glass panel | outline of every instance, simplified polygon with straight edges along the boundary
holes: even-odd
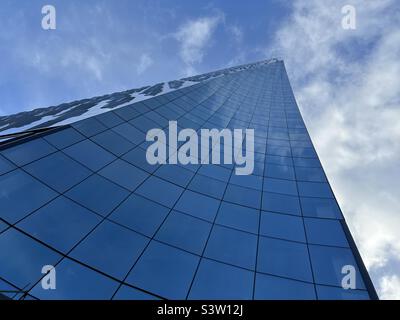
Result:
[[[301,211],[298,197],[267,192],[263,192],[262,209],[266,211],[271,211],[281,213],[296,215],[301,215]]]
[[[294,157],[313,158],[317,158],[317,155],[314,149],[313,148],[301,147],[293,147],[292,149],[292,153]]]
[[[153,173],[156,169],[160,167],[160,165],[152,165],[147,162],[146,157],[146,151],[138,147],[130,151],[122,157],[122,159],[150,173]]]
[[[178,165],[164,165],[159,168],[155,173],[155,175],[169,181],[170,182],[177,184],[183,187],[186,187],[192,178],[194,174],[194,173],[189,170],[187,170],[183,167]]]
[[[258,233],[259,211],[254,209],[251,209],[246,207],[225,202],[222,203],[217,216],[216,223],[220,224],[237,229],[245,231],[254,233]]]
[[[296,176],[298,180],[314,182],[325,182],[327,181],[324,173],[322,169],[320,168],[297,167],[296,167]]]
[[[300,197],[303,214],[305,216],[321,218],[332,218],[341,219],[342,217],[340,210],[335,200],[333,199],[309,198]]]
[[[113,155],[89,140],[85,140],[72,146],[65,149],[64,152],[71,157],[92,170],[96,171],[103,167],[114,160],[116,158]]]
[[[54,265],[61,259],[60,255],[14,229],[10,229],[0,235],[0,276],[20,288],[25,288],[31,286],[43,276],[41,272],[43,266],[48,265]]]
[[[232,184],[238,185],[244,187],[260,190],[262,189],[262,185],[263,181],[262,177],[253,175],[249,175],[245,176],[246,175],[241,175],[241,176],[233,174],[231,177],[230,182]]]
[[[311,282],[313,281],[308,253],[307,246],[304,244],[281,240],[262,237],[260,237],[259,242],[257,266],[257,271],[280,276]]]
[[[215,225],[211,233],[204,256],[223,262],[224,262],[248,269],[254,270],[255,266],[257,243],[257,236],[244,232],[235,230],[221,226]]]
[[[304,231],[304,227],[302,218],[294,216],[281,214],[277,214],[270,212],[262,212],[261,217],[260,234],[271,237],[280,238],[288,240],[298,241],[302,242],[306,242]]]
[[[123,280],[128,272],[148,243],[149,239],[125,228],[108,221],[105,221],[100,225],[81,243],[71,252],[70,256],[88,265],[97,269],[118,279]]]
[[[200,218],[207,220],[212,222],[217,212],[219,205],[219,201],[210,197],[202,195],[198,193],[190,191],[191,190],[186,190],[183,194],[174,208],[175,209],[194,216]]]
[[[172,211],[155,236],[156,239],[171,245],[191,252],[200,255],[202,254],[205,245],[211,229],[211,224],[199,219],[193,218],[187,215],[181,214],[175,211]]]
[[[231,170],[225,168],[217,165],[202,165],[200,169],[199,168],[199,173],[208,177],[220,180],[221,181],[227,182],[229,179],[231,174]]]
[[[329,184],[325,183],[309,182],[298,182],[298,184],[299,192],[300,196],[312,197],[329,198],[333,198],[333,195],[331,190]]]
[[[152,176],[144,182],[137,190],[136,193],[141,195],[147,198],[155,201],[161,204],[172,208],[183,191],[183,189],[175,185],[158,178]]]
[[[89,118],[72,124],[72,127],[79,131],[79,132],[87,137],[90,137],[99,133],[107,129],[107,127],[105,126],[100,122],[94,118]]]
[[[125,120],[123,120],[114,113],[109,111],[110,112],[106,112],[97,116],[96,117],[97,120],[107,127],[110,128],[122,123]]]
[[[45,141],[46,140],[54,146],[59,149],[63,149],[69,146],[85,139],[85,137],[78,132],[72,128],[67,128],[65,129],[57,132],[44,136]]]
[[[0,156],[0,175],[4,174],[16,168],[16,166],[11,163],[11,162],[4,158],[5,157]]]
[[[316,286],[318,297],[318,299],[325,300],[370,300],[370,298],[368,292],[363,290],[358,290],[346,289],[335,287],[322,286],[318,285]]]
[[[16,170],[0,176],[0,217],[11,223],[14,223],[28,214],[37,209],[58,195],[53,191],[21,170]]]
[[[27,142],[18,144],[1,151],[1,154],[11,161],[19,166],[22,166],[28,163],[36,160],[56,151],[56,149],[44,140],[39,138],[40,139],[31,140]]]
[[[101,274],[68,259],[64,259],[60,264],[56,266],[57,284],[56,290],[44,290],[39,282],[29,293],[40,299],[49,300],[106,300],[110,299],[115,291],[118,287],[119,283]]]
[[[258,209],[260,206],[261,196],[261,192],[253,189],[250,189],[230,184],[229,183],[224,196],[224,200],[238,204]]]
[[[91,174],[91,171],[87,169],[61,152],[58,152],[34,162],[24,167],[24,169],[37,178],[59,192],[62,193],[69,189],[83,180]]]
[[[314,285],[308,283],[266,275],[257,273],[256,275],[255,294],[255,299],[266,300],[308,300],[312,300],[316,299]]]
[[[284,179],[291,180],[295,180],[294,170],[293,167],[289,166],[285,166],[270,164],[266,164],[266,169],[265,176],[273,178]]]
[[[269,178],[264,178],[264,187],[263,191],[292,195],[298,196],[297,190],[296,183],[295,181]]]
[[[121,156],[123,154],[127,152],[134,147],[134,144],[133,144],[127,140],[111,130],[107,130],[91,138],[91,139],[104,148],[110,152],[117,156]]]
[[[144,253],[130,273],[126,281],[131,284],[148,291],[159,295],[168,299],[185,299],[199,261],[199,257],[175,248],[153,241],[152,241]]]
[[[146,293],[137,289],[124,285],[122,285],[113,298],[113,300],[159,300],[158,298],[152,295]]]
[[[298,167],[321,167],[321,165],[318,159],[306,158],[293,158],[294,165]]]
[[[119,185],[131,191],[134,191],[149,175],[144,171],[135,167],[124,161],[118,159],[101,170],[99,174],[105,177]]]
[[[124,189],[97,175],[93,175],[66,193],[66,196],[76,201],[82,205],[99,214],[104,216],[108,214],[121,202],[130,194]]]
[[[253,272],[206,259],[202,259],[194,281],[188,299],[215,299],[220,300],[225,299],[232,300],[252,299],[253,290],[254,274]]]
[[[226,187],[226,183],[223,182],[215,179],[210,178],[200,175],[196,175],[190,183],[188,188],[194,191],[196,191],[217,198],[221,199],[224,193]]]
[[[100,218],[86,209],[78,205],[64,197],[59,197],[40,209],[32,215],[28,217],[18,224],[18,227],[40,240],[57,249],[63,252],[68,252],[75,245],[89,232],[93,229],[96,224],[100,222]]]
[[[331,285],[341,287],[342,279],[348,272],[342,275],[342,268],[349,265],[354,267],[356,272],[355,277],[357,289],[365,289],[361,274],[359,273],[356,262],[350,249],[346,248],[328,247],[325,246],[309,245],[310,252],[314,273],[315,282],[319,284]]]
[[[109,218],[136,231],[148,236],[152,237],[167,215],[170,210],[169,208],[162,206],[154,202],[137,195],[133,194],[125,201],[113,212]]]
[[[340,222],[338,220],[305,218],[304,218],[307,234],[307,238],[309,243],[325,245],[340,246],[348,247],[348,243],[344,232]]]
[[[113,130],[126,139],[135,144],[139,144],[145,140],[145,134],[137,129],[131,125],[127,123],[123,123],[123,124],[117,126],[112,129]]]

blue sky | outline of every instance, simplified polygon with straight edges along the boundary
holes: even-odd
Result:
[[[122,90],[276,56],[284,59],[297,100],[330,181],[381,298],[400,298],[400,169],[400,88],[399,84],[400,64],[400,5],[397,0],[355,1],[346,0],[242,1],[161,1],[103,0],[69,1],[2,0],[0,4],[0,116]],[[57,30],[47,31],[41,29],[41,7],[46,4],[55,5],[57,12]],[[356,8],[356,30],[344,30],[341,26],[341,8],[348,3]]]

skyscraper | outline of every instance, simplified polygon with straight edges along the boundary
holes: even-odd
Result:
[[[346,299],[377,299],[376,294],[315,151],[292,92],[283,62],[273,59],[174,81],[0,118],[0,129],[3,133],[0,152],[0,292],[14,299]],[[150,129],[167,130],[171,121],[176,121],[178,129],[190,128],[200,133],[202,129],[254,129],[254,169],[250,175],[235,174],[235,163],[205,164],[151,164],[145,156],[152,142],[145,140]],[[224,143],[218,154],[230,149],[235,153],[243,152],[221,138]],[[199,146],[199,154],[212,153],[216,146]],[[55,281],[53,289],[49,275],[53,272]],[[252,152],[249,144],[244,151]]]

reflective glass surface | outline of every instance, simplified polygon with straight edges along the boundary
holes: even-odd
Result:
[[[119,98],[101,108],[104,112],[37,135],[0,145],[0,290],[27,289],[29,299],[316,299],[369,299],[375,296],[335,198],[303,121],[282,62],[261,63],[190,78],[191,82],[180,82],[181,88],[151,97],[161,86],[143,89],[145,100],[138,102],[124,98],[129,92],[112,94]],[[188,164],[150,164],[146,157],[147,148],[154,142],[145,140],[147,131],[154,128],[162,128],[168,136],[168,121],[176,120],[180,129],[191,129],[200,135],[202,129],[254,129],[254,169],[249,175],[239,175],[236,169],[244,166],[234,163],[211,164],[206,161]],[[225,142],[219,152],[215,140],[209,146],[197,145],[200,156],[219,154],[224,159],[224,152],[231,151],[234,156],[247,154],[252,148],[244,143],[243,151],[237,144],[238,140]],[[40,284],[43,265],[54,265],[57,273],[57,290],[43,290]],[[357,290],[341,289],[342,268],[346,266],[355,266]],[[86,105],[95,106],[106,101],[102,97],[85,100]],[[170,161],[174,157],[166,149],[166,158]],[[21,294],[12,298],[24,298]]]

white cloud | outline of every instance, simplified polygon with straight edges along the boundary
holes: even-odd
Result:
[[[395,1],[347,1],[355,6],[357,14],[357,30],[345,30],[341,28],[341,4],[336,1],[296,0],[293,5],[293,13],[278,32],[275,41],[266,51],[267,56],[275,55],[283,57],[301,110],[326,171],[367,267],[376,274],[393,261],[400,261],[400,217],[398,213],[400,206],[400,171],[398,167],[400,160],[400,91],[398,81],[400,70],[400,30],[396,27],[399,16],[393,8]],[[399,271],[397,278],[373,279],[382,297],[388,292],[400,292]],[[379,285],[385,280],[385,289]]]
[[[139,75],[146,71],[149,67],[153,65],[153,61],[151,57],[150,56],[146,54],[142,54],[140,58],[140,60],[136,70],[137,70],[137,74]]]
[[[207,17],[203,17],[193,20],[191,20],[182,25],[174,36],[180,44],[180,55],[186,66],[186,75],[193,75],[195,72],[194,64],[202,62],[206,50],[210,43],[213,33],[220,22],[223,21],[223,15],[218,14],[216,15]]]
[[[240,43],[242,42],[244,34],[242,29],[238,26],[236,25],[231,25],[233,26],[229,26],[227,29],[231,34],[232,35],[235,42]]]
[[[381,278],[380,285],[381,299],[388,300],[400,300],[400,277],[396,276],[397,275],[394,275],[390,276],[385,276]]]

